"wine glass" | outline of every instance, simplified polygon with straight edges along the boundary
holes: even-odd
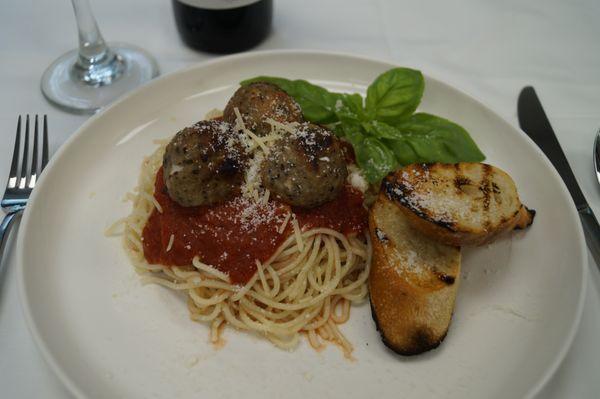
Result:
[[[93,113],[118,97],[145,82],[157,76],[159,72],[157,64],[153,57],[140,48],[122,43],[111,43],[110,48],[105,42],[100,32],[90,6],[89,0],[71,0],[77,22],[79,37],[79,48],[63,55],[56,60],[47,68],[42,77],[41,84],[41,89],[45,97],[54,104],[70,112]]]

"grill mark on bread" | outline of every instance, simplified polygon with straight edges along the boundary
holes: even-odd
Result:
[[[498,205],[502,205],[502,199],[501,190],[499,186],[494,182],[492,182],[492,191],[494,195],[494,199],[495,201]]]
[[[455,277],[444,273],[438,272],[437,275],[438,278],[447,285],[451,285],[454,284],[455,280]]]
[[[485,176],[480,184],[479,189],[482,192],[483,196],[482,200],[483,204],[483,209],[487,211],[489,210],[490,202],[490,197],[491,193],[490,186],[490,182],[488,178],[486,177]]]
[[[454,227],[455,223],[449,221],[439,220],[434,218],[415,205],[411,201],[407,201],[406,197],[413,191],[412,188],[394,179],[394,181],[389,181],[387,178],[383,180],[382,185],[383,191],[390,200],[399,202],[400,204],[409,209],[421,218],[426,220],[439,226],[450,230],[455,231]],[[390,176],[395,178],[392,172],[388,177]]]
[[[490,182],[490,178],[492,171],[492,167],[487,164],[482,164],[483,173],[483,177],[480,186],[480,190],[483,194],[483,206],[486,211],[489,210],[490,200],[490,192],[491,194],[490,186],[491,186]]]
[[[464,176],[460,175],[453,180],[453,183],[456,189],[457,194],[459,195],[463,195],[468,193],[468,192],[465,188],[465,186],[469,186],[473,184],[472,183],[470,179]]]
[[[460,175],[456,177],[455,176],[454,183],[455,187],[459,189],[464,185],[468,185],[472,184],[470,179],[464,176]]]

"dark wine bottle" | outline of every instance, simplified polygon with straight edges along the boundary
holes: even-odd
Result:
[[[190,47],[200,50],[215,53],[231,53],[243,51],[255,46],[265,39],[270,31],[273,11],[273,0],[172,0],[176,24],[183,41]]]

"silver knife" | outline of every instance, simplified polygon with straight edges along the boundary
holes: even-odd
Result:
[[[596,264],[600,269],[600,227],[579,186],[567,160],[533,87],[528,86],[523,89],[519,95],[517,108],[520,127],[540,148],[546,155],[559,173],[566,185],[572,197],[580,217],[588,247],[594,258]]]

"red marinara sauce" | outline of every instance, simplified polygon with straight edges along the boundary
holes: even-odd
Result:
[[[278,232],[290,210],[295,213],[302,230],[319,227],[327,227],[348,235],[362,232],[367,227],[367,212],[363,206],[363,194],[347,185],[335,200],[311,209],[295,208],[274,199],[269,200],[267,204],[257,204],[240,196],[234,198],[224,203],[210,206],[182,207],[169,197],[163,178],[162,167],[156,175],[154,196],[162,208],[162,213],[154,209],[145,225],[142,236],[145,259],[152,264],[161,264],[167,266],[179,266],[190,265],[197,254],[203,263],[208,264],[229,275],[232,284],[243,284],[250,280],[257,270],[255,261],[265,262],[274,254],[277,249],[293,231],[290,223],[282,233]],[[170,248],[171,235],[174,239]]]

